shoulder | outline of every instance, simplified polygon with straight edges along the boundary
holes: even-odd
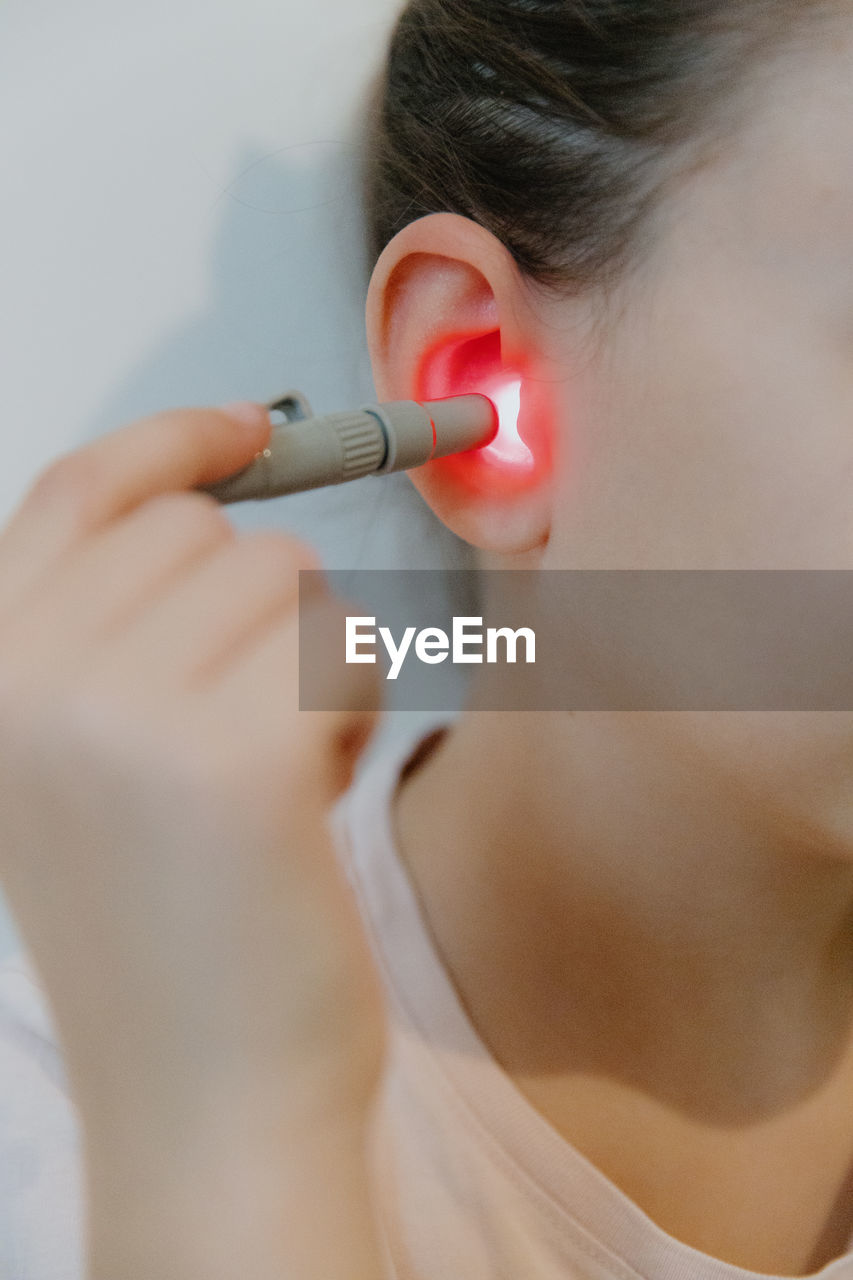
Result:
[[[331,813],[334,828],[341,833],[382,816],[387,809],[396,786],[402,777],[417,764],[420,757],[437,735],[445,731],[454,723],[458,713],[447,712],[419,713],[395,712],[384,716],[376,733],[358,764],[351,786],[340,796]]]

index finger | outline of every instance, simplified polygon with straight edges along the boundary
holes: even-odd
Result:
[[[184,409],[157,413],[121,428],[59,458],[37,477],[0,537],[0,605],[44,571],[81,540],[157,494],[210,484],[245,467],[268,441],[271,430],[270,414],[262,405],[245,405],[233,409]]]

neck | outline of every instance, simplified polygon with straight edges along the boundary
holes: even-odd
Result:
[[[497,734],[494,714],[467,712],[399,791],[397,814],[401,850],[441,954],[478,1029],[505,1068],[516,1075],[592,1072],[614,1076],[680,1109],[738,1124],[772,1114],[818,1087],[847,1049],[853,1002],[853,961],[849,924],[853,902],[853,861],[817,852],[775,830],[771,811],[759,812],[730,782],[691,762],[669,731],[672,717],[639,715],[502,713]]]

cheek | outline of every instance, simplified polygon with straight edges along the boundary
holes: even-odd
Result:
[[[489,396],[499,411],[499,431],[494,441],[484,448],[438,460],[430,464],[441,483],[459,494],[489,495],[500,498],[536,489],[550,469],[549,431],[539,408],[535,406],[536,390],[530,371],[520,362],[510,369],[502,364],[499,331],[473,337],[447,335],[424,355],[416,376],[416,397],[423,401],[475,392]]]

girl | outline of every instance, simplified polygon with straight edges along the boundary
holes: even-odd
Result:
[[[338,713],[296,717],[294,573],[312,553],[276,534],[240,538],[203,498],[178,492],[237,470],[262,446],[267,427],[246,408],[243,429],[222,410],[164,415],[119,432],[51,467],[22,504],[0,544],[4,881],[53,1007],[85,1140],[90,1276],[449,1278],[744,1280],[761,1276],[853,1275],[853,721],[848,713],[485,713],[472,706],[373,755],[349,786],[376,719],[377,686],[357,666]],[[438,397],[517,375],[524,465],[484,454],[429,464],[411,477],[438,517],[473,547],[483,568],[850,569],[850,485],[853,478],[853,6],[840,0],[413,0],[400,18],[373,116],[367,195],[375,263],[367,301],[368,336],[379,398]],[[25,1059],[20,1097],[39,1099],[36,1054],[24,1050],[26,1010],[6,1044]],[[637,675],[630,637],[610,637],[613,681]],[[61,1262],[26,1274],[70,1277]],[[341,608],[321,590],[311,608]]]

